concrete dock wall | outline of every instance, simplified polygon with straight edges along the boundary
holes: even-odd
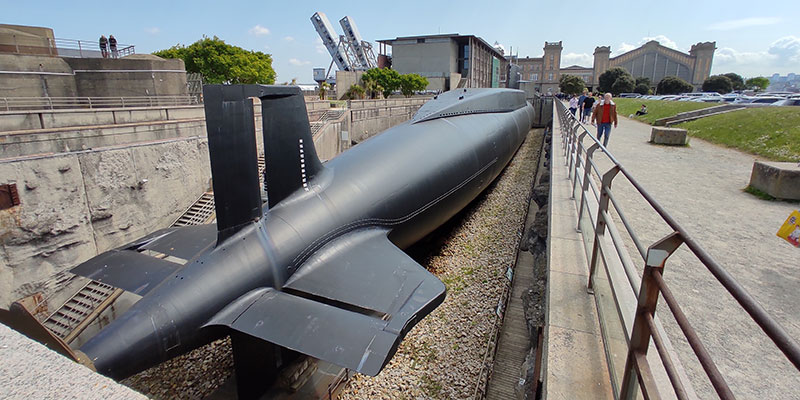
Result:
[[[37,289],[30,282],[40,281],[57,272],[68,269],[102,252],[133,240],[157,229],[167,226],[209,187],[210,171],[206,138],[195,137],[69,153],[0,161],[0,175],[5,183],[16,183],[21,205],[0,211],[0,307]]]

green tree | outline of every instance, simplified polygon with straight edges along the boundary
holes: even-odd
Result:
[[[374,81],[382,87],[382,93],[385,98],[388,98],[392,93],[400,88],[400,75],[397,71],[387,68],[372,68],[374,69],[367,70],[362,77],[362,81],[366,82],[369,81]]]
[[[371,99],[377,98],[380,93],[382,93],[383,89],[377,82],[377,81],[369,79],[365,80],[362,78],[363,87],[365,88],[366,95]]]
[[[733,90],[743,90],[747,87],[745,87],[745,83],[743,79],[743,77],[738,74],[734,73],[726,73],[726,74],[721,75],[726,77],[731,80]]]
[[[602,92],[613,92],[612,87],[616,80],[622,76],[628,76],[633,82],[633,78],[624,68],[618,67],[614,67],[602,73],[598,78],[598,90]]]
[[[365,91],[363,87],[359,85],[355,84],[350,86],[350,87],[345,94],[345,98],[349,99],[350,100],[359,99],[363,99],[364,97]]]
[[[616,79],[612,85],[611,93],[617,96],[621,93],[629,93],[634,91],[635,85],[635,81],[631,75],[627,74],[628,75],[622,75]]]
[[[272,56],[259,51],[251,51],[227,44],[216,36],[210,38],[204,37],[188,46],[177,45],[167,49],[152,53],[163,58],[178,58],[183,59],[187,73],[201,73],[205,82],[215,84],[223,83],[238,84],[274,84],[276,75],[272,65]]]
[[[412,74],[407,74],[401,75],[400,80],[400,89],[404,96],[409,97],[416,91],[421,91],[426,89],[428,84],[428,80],[420,75],[411,73]]]
[[[651,82],[650,78],[646,77],[639,77],[635,78],[635,86],[642,85],[642,84],[648,86],[648,87],[652,86],[652,82]]]
[[[565,74],[560,76],[559,83],[559,88],[561,92],[567,94],[572,95],[582,93],[585,87],[584,81],[579,76],[573,75]]]
[[[320,100],[324,100],[327,92],[330,88],[330,84],[326,82],[322,82],[319,87],[319,92]]]
[[[694,88],[692,85],[682,79],[675,76],[668,76],[659,81],[657,88],[657,94],[662,95],[678,94],[683,93],[692,92]]]
[[[633,90],[634,93],[637,93],[643,95],[647,95],[651,93],[650,86],[649,84],[639,83],[641,84],[636,84],[636,85]]]
[[[768,78],[762,77],[756,77],[748,79],[745,83],[745,86],[748,88],[756,90],[756,91],[761,90],[765,90],[769,86],[770,82]]]
[[[705,80],[702,86],[702,90],[705,92],[717,92],[721,94],[725,94],[731,92],[733,89],[733,85],[730,79],[723,75],[715,75],[711,76]]]

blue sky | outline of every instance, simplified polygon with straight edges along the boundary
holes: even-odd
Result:
[[[353,17],[365,40],[393,38],[399,36],[444,33],[475,34],[491,43],[498,42],[521,56],[541,57],[544,41],[563,41],[562,66],[577,64],[589,66],[595,45],[610,45],[614,55],[637,46],[652,37],[667,46],[686,52],[693,43],[716,40],[717,47],[711,73],[737,72],[747,77],[800,71],[800,3],[796,0],[777,0],[764,3],[740,0],[706,0],[570,2],[550,1],[377,1],[202,1],[88,1],[56,2],[0,0],[3,23],[52,27],[58,38],[96,40],[102,34],[114,34],[120,43],[134,44],[138,53],[147,53],[177,44],[189,44],[204,36],[217,36],[231,44],[272,54],[278,83],[296,78],[301,82],[312,82],[312,67],[328,67],[330,60],[309,19],[315,11],[324,12],[341,35],[338,19],[346,15]]]

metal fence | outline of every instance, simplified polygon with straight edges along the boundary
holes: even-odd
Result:
[[[670,347],[669,341],[654,314],[660,296],[663,300],[720,399],[733,399],[734,395],[662,276],[667,259],[684,244],[694,259],[707,268],[725,290],[753,320],[793,365],[800,370],[800,347],[748,292],[692,238],[601,143],[581,125],[560,101],[555,101],[561,129],[561,142],[578,212],[577,229],[583,235],[590,270],[588,288],[595,298],[615,398],[623,399],[673,397],[685,399],[690,397],[691,383],[686,381]],[[614,180],[625,179],[672,232],[646,247],[632,227],[611,187]],[[644,268],[640,279],[620,233],[625,232],[635,246]],[[621,294],[626,291],[635,298],[632,310],[621,303]],[[607,159],[613,166],[605,172],[598,167],[596,155]],[[665,372],[669,383],[657,381],[654,371]],[[609,265],[621,265],[622,273],[612,271]],[[653,346],[657,352],[658,358],[647,352]],[[612,210],[623,226],[618,225],[612,217]],[[664,393],[664,388],[671,389],[673,393]]]
[[[114,108],[137,107],[198,105],[198,99],[192,96],[177,95],[175,96],[140,96],[118,97],[0,97],[0,111],[37,110],[77,109]]]
[[[109,46],[104,54],[99,47],[99,41],[90,41],[70,39],[54,38],[49,38],[34,36],[27,36],[11,35],[0,38],[0,53],[24,54],[29,55],[44,55],[74,58],[118,58],[133,54],[135,54],[135,46],[133,45],[118,43],[114,52]]]

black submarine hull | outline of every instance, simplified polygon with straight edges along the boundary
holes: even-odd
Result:
[[[224,227],[193,227],[197,236],[217,235],[216,239],[205,239],[198,253],[162,281],[149,287],[140,301],[81,348],[100,373],[119,380],[235,331],[372,375],[377,374],[390,359],[406,332],[444,300],[444,285],[400,251],[425,236],[459,212],[493,182],[515,154],[531,127],[534,112],[521,91],[497,89],[471,89],[445,93],[427,103],[411,121],[395,126],[345,152],[319,168],[308,134],[286,141],[293,146],[280,151],[297,153],[292,172],[300,177],[293,188],[276,188],[274,193],[290,193],[274,203],[268,170],[267,188],[270,195],[270,209],[256,212],[257,217]],[[75,272],[124,287],[91,260]],[[177,229],[117,250],[120,254],[180,235]],[[232,204],[216,204],[220,216]],[[215,150],[210,149],[216,187]],[[261,102],[287,98],[264,96]],[[214,134],[209,127],[209,142]]]

